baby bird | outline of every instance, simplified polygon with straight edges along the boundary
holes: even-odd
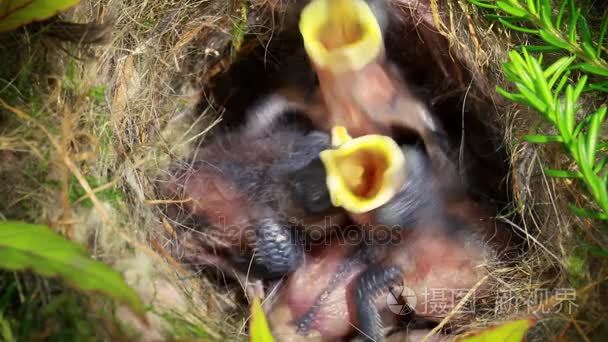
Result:
[[[238,270],[244,272],[250,271],[254,276],[262,278],[273,278],[294,270],[299,265],[302,255],[302,242],[297,241],[298,226],[306,225],[324,227],[332,220],[339,225],[341,213],[331,206],[326,188],[322,182],[306,183],[308,177],[324,178],[323,168],[315,168],[320,174],[310,174],[306,167],[319,162],[318,153],[329,146],[329,137],[324,133],[303,128],[297,123],[285,122],[286,116],[280,119],[265,123],[265,127],[257,132],[244,129],[225,134],[219,134],[197,151],[193,163],[175,166],[170,180],[165,183],[164,190],[165,196],[184,202],[179,213],[173,208],[173,216],[180,222],[189,221],[200,233],[200,242],[226,260]],[[252,116],[249,125],[257,125],[258,116]],[[249,265],[254,253],[253,264]]]
[[[304,245],[317,244],[327,235],[340,229],[353,216],[332,204],[327,183],[327,171],[320,158],[321,152],[332,148],[328,134],[317,130],[301,112],[266,101],[251,110],[243,127],[229,133],[217,135],[197,151],[193,163],[175,166],[171,181],[166,182],[165,195],[183,202],[179,218],[174,212],[177,222],[189,221],[201,234],[188,233],[189,239],[197,239],[197,244],[204,245],[241,272],[265,279],[279,277],[296,269],[302,263]],[[375,216],[380,215],[387,224],[394,222],[403,223],[402,216],[413,222],[417,217],[427,213],[433,202],[434,186],[429,180],[429,174],[421,150],[408,148],[404,150],[405,168],[401,171],[407,180],[393,202],[355,218],[358,223],[376,220]],[[194,252],[181,258],[185,262],[201,263],[200,250],[194,248]]]
[[[321,341],[333,341],[355,336],[371,341],[384,341],[384,326],[391,326],[407,317],[391,312],[386,298],[391,290],[400,285],[409,288],[414,294],[415,300],[408,304],[417,317],[438,321],[453,309],[459,300],[485,276],[483,265],[494,256],[494,249],[486,243],[494,232],[494,225],[475,203],[462,196],[443,196],[436,192],[433,196],[404,187],[391,201],[377,210],[370,221],[361,230],[370,234],[361,234],[361,240],[343,239],[332,240],[319,254],[309,255],[306,262],[290,277],[270,309],[269,320],[276,338],[280,341],[289,341],[315,337]],[[429,295],[434,289],[449,292],[440,312],[434,311]],[[412,205],[417,205],[419,210],[407,210]],[[484,287],[479,287],[476,291],[481,292]]]

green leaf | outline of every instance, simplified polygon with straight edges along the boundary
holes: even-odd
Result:
[[[576,33],[577,35],[577,23],[579,19],[580,15],[580,7],[575,10],[573,9],[570,13],[570,22],[568,28],[569,28],[568,35],[569,42],[574,43],[576,42],[577,38]]]
[[[515,7],[514,5],[504,1],[500,0],[496,2],[497,7],[503,11],[511,15],[518,17],[524,17],[527,15],[527,11],[524,9],[520,7]]]
[[[481,1],[475,0],[470,0],[468,1],[475,5],[482,8],[494,9],[498,8],[495,5]]]
[[[273,342],[274,340],[272,335],[264,312],[261,305],[260,299],[256,296],[253,300],[251,307],[251,314],[249,334],[249,338],[250,342]]]
[[[569,50],[571,45],[557,37],[553,36],[552,34],[546,31],[540,29],[539,34],[544,41],[552,45],[562,49]]]
[[[535,4],[535,0],[527,0],[528,10],[530,13],[536,15],[537,13],[537,9]]]
[[[510,51],[509,53],[510,61],[503,65],[504,70],[509,80],[513,82],[520,82],[524,84],[527,88],[534,88],[534,81],[530,75],[530,68],[527,62],[516,51]],[[526,53],[525,48],[522,52]]]
[[[592,166],[594,161],[590,160],[588,151],[587,150],[586,142],[583,138],[576,141],[576,152],[575,159],[579,167],[585,183],[589,189],[590,192],[599,203],[603,191],[604,193],[606,190],[602,180],[598,176],[593,173],[593,168]]]
[[[522,49],[523,58],[525,61],[527,68],[528,72],[531,74],[533,74],[534,70],[533,62],[536,61],[536,60],[529,55],[528,51],[524,48],[525,49]],[[539,58],[541,61],[538,62],[541,63],[542,63],[542,55],[540,55]]]
[[[576,172],[572,172],[563,170],[549,169],[544,169],[545,174],[551,177],[558,178],[581,178],[582,176],[580,173]]]
[[[523,68],[526,64],[525,60],[523,58],[517,51],[512,50],[510,51],[509,51],[508,55],[512,65],[517,66],[519,66]]]
[[[552,15],[552,11],[551,4],[547,1],[543,2],[542,3],[540,9],[540,16],[543,23],[547,29],[552,30],[553,28]]]
[[[603,41],[608,31],[608,11],[606,11],[603,18],[600,30],[600,32],[598,40],[596,54],[599,58],[601,55],[603,43]]]
[[[549,87],[546,81],[543,71],[539,62],[536,59],[532,58],[531,59],[532,68],[534,73],[536,90],[537,94],[541,96],[545,103],[550,109],[554,109],[553,97]]]
[[[562,137],[560,136],[535,135],[526,135],[524,138],[527,142],[539,144],[550,143],[556,143],[554,142],[562,143],[563,141]]]
[[[608,68],[604,68],[588,63],[582,63],[575,66],[586,72],[606,77],[608,77]]]
[[[575,108],[577,104],[577,100],[574,95],[574,88],[569,84],[566,88],[565,100],[563,108],[556,110],[557,114],[557,120],[556,121],[561,134],[565,141],[569,141],[571,138],[574,131],[574,126],[576,114]]]
[[[539,31],[535,29],[526,28],[524,27],[518,26],[509,22],[509,21],[502,19],[504,18],[499,18],[498,21],[503,25],[515,31],[517,31],[530,34],[538,34]]]
[[[77,4],[80,0],[4,0],[0,5],[0,32],[11,30],[30,23],[34,21],[40,21],[51,17],[57,14],[58,12],[63,11]]]
[[[525,47],[528,51],[533,52],[552,52],[561,51],[561,49],[557,47],[548,45],[520,45],[516,47],[519,48]]]
[[[569,8],[569,12],[572,17],[576,11],[575,0],[567,0],[567,1]]]
[[[547,110],[547,106],[542,100],[538,98],[536,93],[524,87],[523,87],[519,84],[517,84],[519,90],[529,103],[532,106],[537,110],[542,113],[545,113]]]
[[[554,75],[556,80],[562,72],[563,73],[568,66],[574,61],[575,57],[571,56],[572,57],[562,57],[556,61],[543,72],[544,78],[548,78]],[[549,84],[552,88],[554,82],[553,77]]]
[[[594,83],[587,85],[587,89],[585,89],[586,91],[591,90],[597,90],[605,92],[608,92],[608,80],[604,80],[606,81],[602,81]]]
[[[589,166],[590,161],[588,157],[585,139],[578,139],[573,142],[577,145],[575,147],[575,154],[574,156],[578,163],[582,173],[587,177],[591,174],[591,169]]]
[[[47,227],[15,221],[0,222],[0,268],[17,271],[29,269],[38,274],[49,277],[57,276],[76,288],[86,291],[97,291],[129,305],[138,315],[143,316],[144,310],[142,302],[134,290],[130,288],[119,274],[106,265],[89,257],[82,247],[64,238]]]
[[[586,84],[588,77],[587,75],[582,75],[578,81],[574,89],[573,93],[573,97],[576,102],[578,102],[578,100]]]
[[[0,340],[8,342],[15,342],[16,340],[13,335],[11,327],[9,321],[3,318],[2,312],[0,312]]]
[[[520,94],[511,93],[507,91],[499,86],[497,86],[496,89],[497,92],[504,97],[514,102],[522,103],[526,103],[525,98]]]
[[[586,19],[582,16],[581,15],[579,22],[579,26],[581,34],[581,40],[583,44],[587,43],[589,46],[592,41],[592,36]],[[592,54],[595,55],[595,54],[596,53]]]
[[[595,219],[605,220],[608,219],[608,215],[601,213],[592,211],[578,207],[572,204],[568,204],[568,206],[572,212],[576,214],[577,216],[586,218]]]
[[[560,9],[559,9],[556,21],[556,27],[560,28],[561,26],[562,21],[564,13],[565,13],[565,8],[567,4],[567,0],[563,0],[560,6]]]
[[[508,21],[513,20],[521,20],[521,18],[519,17],[506,15],[490,14],[486,14],[485,13],[484,18],[492,20],[498,21],[498,19],[503,19]]]
[[[600,159],[601,160],[594,165],[593,172],[597,174],[602,171],[607,164],[608,164],[608,156],[605,157]]]
[[[588,42],[583,42],[582,44],[582,48],[589,58],[593,59],[597,59],[596,53],[594,47]]]
[[[496,341],[507,342],[519,342],[524,340],[525,335],[528,331],[535,323],[535,321],[531,319],[524,319],[522,320],[510,321],[498,326],[485,329],[477,332],[469,333],[464,336],[454,339],[454,341],[463,342],[492,342]]]
[[[565,86],[569,79],[570,73],[570,71],[566,71],[562,77],[561,77],[559,82],[555,88],[554,92],[556,97],[557,98],[561,93],[564,86]]]
[[[596,147],[602,122],[603,122],[605,117],[607,108],[603,106],[594,113],[592,114],[587,134],[587,146],[590,160],[595,162]]]
[[[573,136],[578,136],[578,135],[589,123],[591,119],[591,117],[592,116],[588,115],[583,118],[583,119],[579,121],[575,128],[574,133],[573,131]]]
[[[599,82],[601,83],[597,83],[589,84],[585,90],[588,91],[597,91],[608,92],[608,83],[606,82]]]
[[[588,248],[591,255],[601,257],[608,257],[608,249],[603,249],[595,247]]]

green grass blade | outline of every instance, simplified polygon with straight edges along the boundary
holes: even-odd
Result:
[[[560,178],[570,178],[575,179],[580,178],[582,177],[581,173],[562,170],[550,169],[544,169],[545,174],[551,177]]]
[[[593,219],[597,219],[604,220],[608,219],[608,215],[604,213],[596,212],[581,208],[571,204],[567,205],[569,206],[570,210],[574,212],[577,216]]]
[[[552,143],[562,143],[564,139],[560,136],[550,136],[546,135],[530,134],[532,135],[527,135],[523,138],[528,142],[539,144]]]

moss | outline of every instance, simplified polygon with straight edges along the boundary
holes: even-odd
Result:
[[[237,11],[239,13],[239,17],[234,20],[233,27],[231,32],[232,42],[232,57],[236,56],[236,54],[240,49],[243,43],[247,29],[248,22],[247,21],[247,1],[239,1],[239,7]]]
[[[124,201],[124,195],[120,190],[113,186],[109,188],[98,192],[96,194],[99,200],[114,203]],[[68,192],[68,196],[70,203],[74,203],[86,195],[86,191],[81,186],[77,179],[73,176],[69,179]],[[91,176],[84,176],[92,189],[94,189],[107,183]],[[82,206],[89,208],[94,207],[92,202],[88,197],[80,202]]]
[[[67,63],[66,62],[65,72],[62,85],[64,88],[64,90],[69,90],[74,91],[79,85],[79,81],[77,71],[77,65],[73,59],[69,59]]]
[[[582,254],[578,255],[574,254],[569,257],[566,261],[570,286],[577,288],[582,287],[585,283],[585,274],[588,263],[586,259]]]
[[[205,339],[209,337],[203,328],[184,319],[180,315],[169,312],[161,313],[160,312],[160,316],[171,326],[171,334],[170,338],[175,339],[183,339],[188,338],[201,339]]]
[[[0,341],[77,341],[130,340],[133,335],[125,332],[115,319],[113,304],[97,296],[90,296],[65,286],[60,280],[43,278],[27,272],[19,273],[0,271]],[[0,37],[0,98],[10,105],[21,109],[42,125],[58,139],[61,133],[61,122],[63,115],[57,108],[77,102],[84,103],[78,96],[85,82],[81,79],[81,61],[55,49],[57,43],[42,42],[39,36],[14,32]],[[0,218],[16,219],[31,222],[39,222],[48,220],[57,204],[54,199],[61,189],[60,183],[53,174],[59,157],[53,149],[46,134],[38,127],[19,118],[13,113],[0,107],[0,136],[18,137],[19,146],[13,151],[5,150],[4,160],[0,153]],[[105,86],[92,87],[88,92],[93,106],[102,106],[104,99]],[[101,200],[113,202],[123,200],[123,194],[114,187],[97,193]],[[73,176],[70,180],[70,199],[75,200],[85,194]],[[105,119],[100,121],[102,144],[108,144],[110,130],[107,126],[107,113]],[[88,179],[94,188],[106,182],[91,175]],[[90,200],[84,200],[82,206],[91,206]],[[62,97],[57,103],[57,95]]]
[[[113,309],[112,305],[95,300],[95,310],[90,309],[93,299],[77,291],[64,287],[60,281],[45,279],[29,273],[18,274],[11,272],[0,272],[0,286],[3,290],[0,296],[0,339],[10,341],[12,337],[15,341],[92,341],[113,340],[117,338],[125,338],[126,334],[115,320],[112,313]]]
[[[14,342],[15,338],[11,328],[10,323],[9,321],[4,319],[1,313],[0,314],[0,339],[7,342]]]
[[[95,104],[100,105],[105,101],[105,97],[106,87],[105,85],[98,85],[90,88],[88,95],[93,100]]]

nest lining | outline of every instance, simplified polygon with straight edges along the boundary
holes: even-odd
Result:
[[[119,209],[110,213],[118,218],[118,228],[140,243],[135,249],[136,260],[165,261],[170,266],[136,272],[142,263],[128,263],[133,252],[100,221],[95,210],[78,210],[73,214],[85,224],[75,238],[89,242],[92,236],[102,236],[93,241],[94,251],[126,272],[127,278],[161,311],[178,312],[189,321],[202,325],[211,337],[243,336],[242,320],[248,310],[236,299],[243,291],[219,274],[214,277],[194,277],[188,268],[178,264],[166,251],[174,249],[179,223],[168,221],[155,205],[159,203],[153,184],[172,161],[180,160],[195,148],[221,115],[220,132],[238,126],[246,109],[263,95],[286,84],[314,84],[295,26],[301,1],[294,5],[279,1],[254,1],[247,3],[218,1],[188,1],[184,3],[135,4],[112,2],[84,2],[68,16],[79,21],[92,21],[112,15],[114,22],[110,42],[91,51],[97,57],[76,60],[80,75],[90,83],[107,85],[104,104],[95,109],[102,112],[100,125],[83,125],[77,110],[86,96],[77,92],[59,94],[73,106],[74,126],[84,131],[94,131],[105,125],[112,130],[110,149],[101,152],[101,159],[82,162],[88,174],[114,179],[127,196]],[[393,1],[395,13],[387,39],[389,58],[399,64],[405,77],[415,84],[450,131],[453,144],[460,147],[463,117],[465,124],[464,140],[475,160],[467,171],[496,177],[470,177],[484,181],[474,186],[501,205],[503,217],[523,239],[525,245],[506,261],[492,267],[493,284],[497,290],[508,288],[512,297],[523,303],[539,288],[569,285],[567,265],[572,255],[572,239],[581,233],[572,227],[590,227],[590,223],[568,214],[566,203],[581,198],[572,185],[546,178],[540,171],[541,160],[555,160],[556,151],[538,149],[520,141],[526,126],[537,121],[536,114],[501,100],[492,93],[493,85],[502,83],[497,63],[505,58],[505,37],[493,35],[477,18],[470,6],[448,2],[440,4],[442,25],[438,29],[418,27],[419,19],[433,14],[428,7],[414,7],[407,1]],[[524,305],[496,314],[489,302],[486,311],[461,327],[482,326],[520,315]],[[556,335],[555,326],[569,319],[561,315],[544,316],[537,328],[539,336]],[[591,287],[581,299],[589,309],[583,317],[594,317],[602,311],[587,304],[599,290]],[[154,292],[163,287],[172,294],[166,297],[184,299],[162,303]],[[48,219],[56,220],[62,209],[49,204],[43,211]],[[162,320],[157,320],[160,337],[172,329]],[[62,72],[67,67],[57,59],[54,63]],[[576,275],[594,284],[588,273]],[[50,110],[60,116],[60,107],[51,105]],[[154,280],[153,291],[143,279]],[[562,327],[556,334],[568,334],[570,330]],[[589,324],[581,328],[585,333],[594,326]],[[249,33],[241,35],[239,29],[245,27]],[[589,229],[584,231],[596,238],[596,233]],[[92,57],[81,50],[80,57]],[[419,45],[422,36],[427,46]],[[594,263],[604,269],[602,261]],[[11,168],[5,174],[17,172]]]

